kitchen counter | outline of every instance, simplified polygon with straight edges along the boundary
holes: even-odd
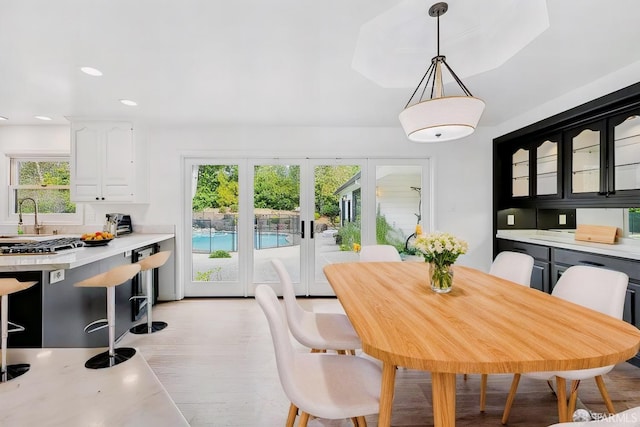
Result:
[[[159,242],[174,238],[174,234],[157,234],[134,233],[113,239],[107,246],[85,247],[65,250],[58,253],[43,255],[0,255],[0,272],[23,271],[31,271],[35,270],[44,271],[63,269],[71,269],[95,262],[116,255]],[[66,235],[52,236],[53,237],[75,237]]]
[[[0,385],[0,426],[57,426],[74,427],[97,426],[106,427],[145,426],[168,427],[188,426],[187,422],[151,369],[139,351],[128,361],[107,369],[94,370],[84,368],[86,359],[106,349],[48,348],[44,349],[9,349],[8,354],[8,363],[31,363],[31,368],[26,374]]]
[[[627,238],[619,238],[617,243],[613,244],[589,243],[591,242],[576,241],[573,234],[569,232],[540,230],[499,230],[495,236],[499,239],[503,239],[558,248],[580,251],[629,259],[640,260],[640,240]]]

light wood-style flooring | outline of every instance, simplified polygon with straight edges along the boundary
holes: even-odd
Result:
[[[289,403],[279,383],[272,343],[265,317],[254,299],[186,299],[181,301],[161,303],[153,307],[154,320],[168,321],[169,327],[150,336],[127,334],[117,344],[137,347],[192,427],[217,426],[250,427],[254,426],[277,427],[285,424]],[[470,375],[466,381],[459,375],[457,385],[457,426],[500,426],[500,418],[511,380],[511,375],[489,375],[486,413],[480,413],[478,407],[479,375]],[[432,426],[430,373],[399,368],[397,373],[392,425],[407,427]],[[522,378],[508,425],[522,427],[543,427],[557,422],[555,397],[544,382]],[[604,378],[617,411],[640,405],[640,369],[624,362]],[[594,381],[583,381],[580,387],[580,406],[596,412],[606,411]],[[332,312],[341,310],[339,302],[331,298],[300,299],[300,303],[309,309]],[[310,426],[349,426],[346,421],[311,420]],[[367,416],[369,426],[377,425],[377,416]]]

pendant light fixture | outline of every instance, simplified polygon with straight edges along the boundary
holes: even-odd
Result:
[[[404,110],[400,113],[399,118],[405,132],[410,140],[416,142],[436,142],[452,140],[467,136],[474,132],[485,106],[484,101],[474,97],[446,62],[446,57],[440,54],[440,32],[439,19],[448,9],[448,3],[440,2],[433,5],[429,10],[429,16],[437,18],[437,55],[431,59],[431,63],[406,105]],[[462,95],[445,96],[442,80],[443,65],[463,91]],[[419,90],[421,95],[411,104]],[[426,92],[429,98],[424,99]]]

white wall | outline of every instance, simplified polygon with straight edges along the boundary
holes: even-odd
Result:
[[[118,212],[131,213],[136,224],[153,225],[176,225],[178,249],[181,241],[181,207],[184,199],[182,192],[181,156],[188,155],[218,156],[309,157],[431,157],[433,196],[432,212],[436,229],[453,233],[469,242],[470,252],[460,259],[460,263],[487,270],[491,260],[492,222],[492,166],[491,162],[492,142],[494,138],[636,82],[640,71],[640,61],[607,77],[556,99],[494,128],[480,128],[472,135],[462,140],[436,144],[417,144],[408,141],[400,128],[352,128],[348,127],[330,128],[276,127],[219,128],[200,126],[172,126],[150,125],[144,132],[143,139],[147,145],[150,175],[150,203],[146,205],[108,205],[90,206],[85,209],[85,222],[102,224],[105,212]],[[69,129],[63,126],[44,126],[32,127],[0,126],[0,152],[8,152],[38,150],[50,151],[69,150]],[[0,209],[6,210],[6,191],[2,190]]]

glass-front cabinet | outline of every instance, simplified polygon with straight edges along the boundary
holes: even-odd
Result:
[[[536,144],[536,179],[535,194],[538,196],[559,196],[561,186],[559,170],[559,162],[560,160],[558,148],[560,139],[558,135],[552,137],[543,139],[541,143]]]
[[[536,198],[551,198],[560,197],[562,192],[560,162],[561,158],[559,150],[561,139],[559,133],[526,141],[516,146],[511,150],[510,167],[511,189],[511,199],[518,200]]]
[[[570,178],[568,193],[570,198],[601,198],[622,199],[640,195],[640,109],[636,109],[609,118],[597,121],[569,130],[565,134],[565,140],[570,150]]]
[[[512,197],[526,197],[530,195],[530,153],[528,149],[519,148],[512,156]]]
[[[609,122],[609,132],[612,145],[611,149],[613,154],[612,158],[613,166],[608,177],[608,192],[616,195],[623,196],[633,190],[640,191],[640,110],[635,110],[611,118]]]
[[[565,140],[569,150],[570,168],[569,193],[571,197],[590,197],[596,194],[602,194],[605,190],[605,185],[602,171],[606,170],[606,164],[603,165],[605,149],[605,122],[601,120],[568,130],[565,134]]]

